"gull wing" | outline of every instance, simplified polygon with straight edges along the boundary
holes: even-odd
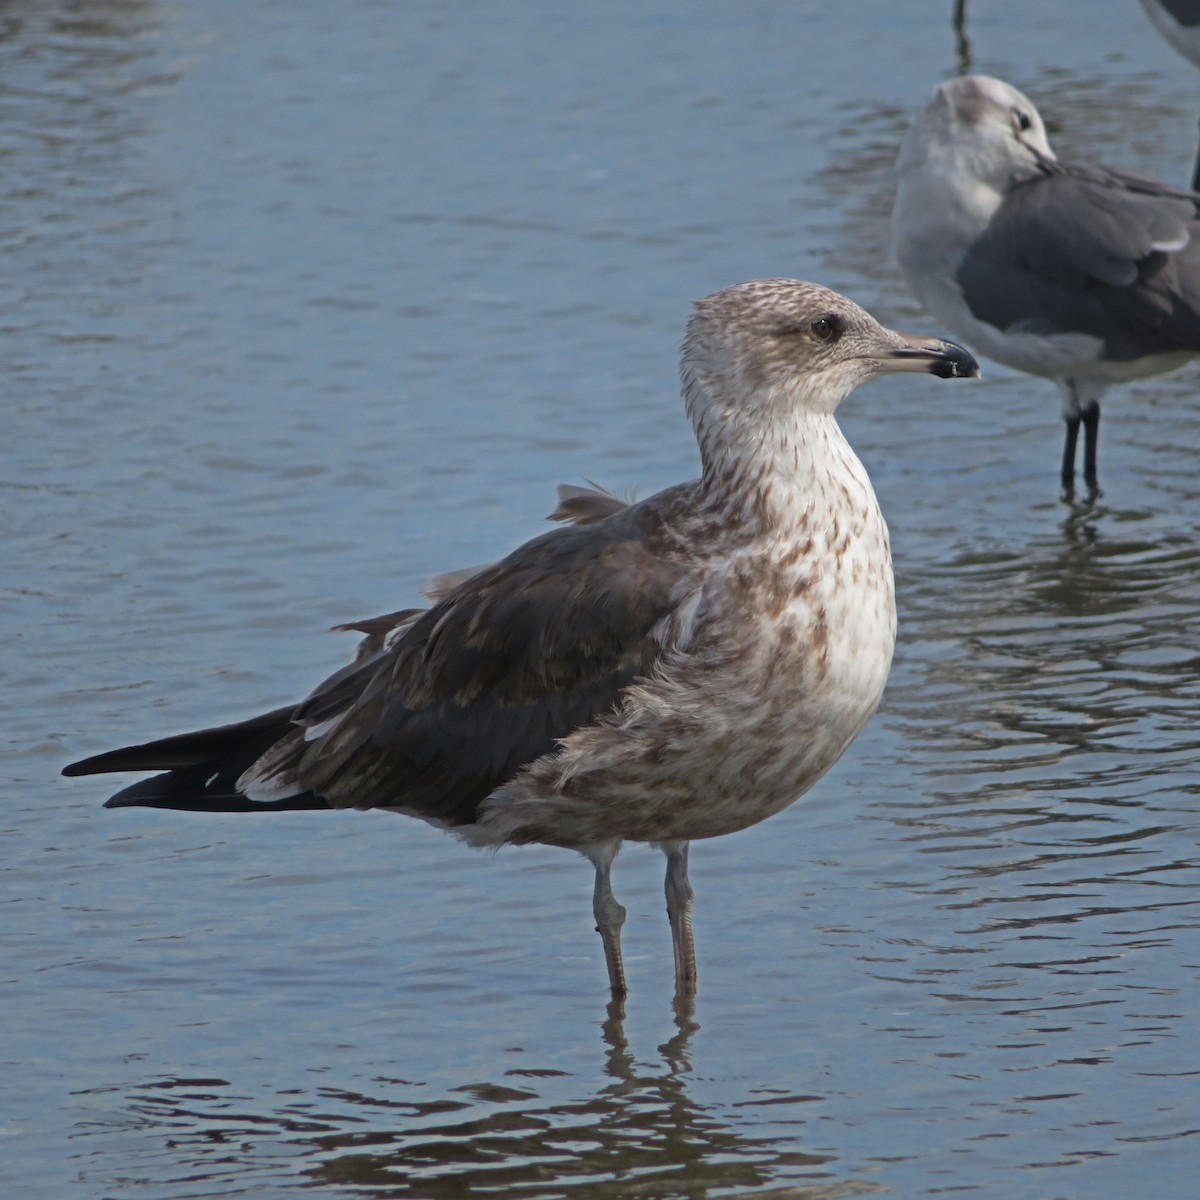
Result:
[[[616,705],[629,682],[650,672],[672,643],[673,616],[704,568],[687,557],[677,526],[689,511],[693,485],[679,485],[637,506],[613,505],[611,515],[549,532],[464,579],[429,610],[407,610],[352,625],[367,635],[355,661],[328,678],[302,704],[231,725],[113,751],[71,765],[68,775],[130,770],[167,771],[119,792],[109,803],[216,811],[245,811],[331,807],[394,807],[449,826],[471,823],[483,798],[527,763],[554,749],[558,740]]]
[[[664,652],[664,630],[697,569],[679,554],[659,496],[654,503],[621,509],[605,520],[549,532],[467,579],[421,616],[381,655],[335,675],[296,710],[292,719],[302,727],[262,757],[238,785],[250,795],[297,789],[323,797],[333,807],[395,807],[450,826],[473,822],[480,801],[527,763],[552,750],[559,739],[617,705],[625,686],[651,671]]]
[[[1010,188],[984,232],[968,248],[956,276],[973,316],[1006,331],[1048,335],[1068,333],[1086,334],[1103,340],[1107,359],[1125,360],[1183,349],[1200,349],[1200,226],[1196,219],[1197,196],[1104,168],[1047,162],[1043,172]]]

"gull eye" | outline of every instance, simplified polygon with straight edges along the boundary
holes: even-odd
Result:
[[[1019,132],[1025,132],[1032,128],[1033,122],[1032,117],[1029,113],[1022,110],[1014,110],[1014,122]]]
[[[821,342],[835,342],[841,335],[844,328],[844,323],[841,317],[836,314],[826,314],[812,321],[810,328],[812,332]]]

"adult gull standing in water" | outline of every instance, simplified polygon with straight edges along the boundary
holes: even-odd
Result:
[[[1004,81],[984,76],[964,76],[941,84],[904,138],[898,162],[899,181],[892,217],[893,247],[902,272],[926,308],[974,350],[1018,369],[1053,379],[1060,387],[1066,432],[1060,475],[1065,488],[1073,486],[1078,430],[1084,430],[1084,478],[1090,489],[1096,486],[1100,398],[1111,385],[1175,369],[1200,352],[1200,236],[1196,194],[1104,167],[1062,162],[1050,148],[1041,116],[1027,98]]]
[[[837,426],[833,410],[858,385],[885,372],[918,371],[945,378],[978,375],[974,358],[952,342],[890,331],[846,298],[815,284],[757,279],[699,300],[687,329],[681,367],[683,397],[699,444],[703,475],[634,504],[567,493],[560,514],[575,522],[537,537],[494,564],[439,581],[432,606],[357,625],[367,636],[361,654],[300,702],[246,721],[104,753],[68,766],[64,774],[153,770],[165,772],[120,790],[107,804],[213,812],[380,808],[423,818],[480,846],[541,843],[576,849],[595,864],[594,912],[615,997],[627,991],[619,939],[625,912],[610,890],[610,868],[623,840],[655,843],[666,853],[666,898],[674,948],[677,993],[691,995],[696,976],[687,863],[689,841],[741,830],[785,808],[830,768],[876,708],[889,670],[896,627],[888,534],[867,474]]]

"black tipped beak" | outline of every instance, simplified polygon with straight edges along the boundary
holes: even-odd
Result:
[[[888,365],[890,369],[926,372],[945,379],[958,378],[978,378],[982,374],[978,362],[965,348],[954,342],[922,335],[902,333],[897,335],[905,344],[887,351],[880,355],[880,360]]]

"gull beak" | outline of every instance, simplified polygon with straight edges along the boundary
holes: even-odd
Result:
[[[888,348],[871,357],[883,365],[885,370],[925,372],[941,378],[978,378],[981,374],[978,362],[964,347],[954,342],[920,334],[894,333],[901,345]]]

